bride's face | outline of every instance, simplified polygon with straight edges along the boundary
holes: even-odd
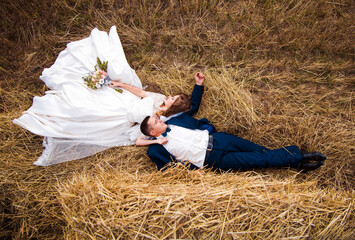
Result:
[[[173,104],[176,100],[176,99],[180,97],[181,96],[178,95],[174,96],[168,96],[164,103],[166,109],[169,109]]]

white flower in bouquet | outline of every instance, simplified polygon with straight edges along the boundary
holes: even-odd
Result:
[[[105,86],[109,85],[112,80],[109,77],[106,71],[107,71],[107,66],[108,62],[101,62],[101,61],[98,57],[97,60],[97,65],[95,65],[95,72],[92,73],[85,77],[83,77],[83,79],[88,87],[92,89],[98,89],[104,86]],[[120,89],[114,89],[117,91],[121,93],[122,93],[122,90]]]

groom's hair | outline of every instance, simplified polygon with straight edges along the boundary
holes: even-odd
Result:
[[[140,126],[140,129],[143,134],[147,136],[151,136],[150,134],[151,128],[148,123],[148,121],[150,118],[150,116],[146,116],[142,122]]]

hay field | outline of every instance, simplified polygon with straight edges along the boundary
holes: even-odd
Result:
[[[134,0],[128,1],[100,0],[55,0],[51,1],[31,0],[2,0],[0,4],[0,95],[0,239],[354,239],[355,231],[354,205],[355,201],[354,126],[354,29],[355,3],[351,0],[242,0],[238,1],[196,0]],[[16,126],[11,121],[31,106],[33,96],[42,96],[47,89],[39,78],[44,68],[50,66],[68,42],[87,37],[93,27],[108,31],[112,25],[116,25],[128,60],[148,90],[169,94],[180,92],[190,93],[194,82],[193,75],[197,70],[206,74],[206,88],[201,107],[196,117],[206,117],[221,131],[231,133],[271,148],[295,144],[308,151],[318,150],[326,154],[328,159],[322,169],[304,174],[288,169],[274,169],[239,172],[208,172],[202,177],[180,168],[160,173],[145,154],[146,148],[133,146],[113,148],[90,157],[48,167],[39,167],[32,164],[42,153],[42,138]]]

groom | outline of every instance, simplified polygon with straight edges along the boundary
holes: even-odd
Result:
[[[191,116],[198,110],[202,98],[204,75],[197,73],[195,77],[197,83],[199,79],[201,83],[196,85],[191,97],[192,111],[173,117],[165,123],[155,116],[151,117],[147,116],[141,124],[141,130],[144,135],[153,137],[158,139],[160,144],[154,144],[150,145],[147,152],[152,161],[155,162],[159,170],[163,169],[168,163],[188,163],[189,169],[197,169],[208,167],[215,169],[228,170],[281,167],[290,167],[305,171],[315,170],[324,164],[326,158],[323,154],[316,152],[311,153],[305,152],[301,152],[297,146],[290,146],[274,150],[269,149],[233,135],[221,132],[215,132],[213,127],[206,118],[198,120]]]
[[[171,125],[167,120],[168,125],[155,116],[151,117],[147,116],[141,124],[141,130],[144,135],[155,137],[159,139],[164,137],[168,139],[164,145],[154,144],[149,147],[147,152],[151,160],[155,162],[160,171],[168,163],[176,162],[189,163],[190,169],[198,169],[208,167],[215,169],[230,170],[281,167],[288,167],[306,171],[314,170],[323,165],[326,158],[323,154],[317,152],[309,153],[302,153],[297,146],[288,146],[283,148],[272,150],[235,136],[222,132],[215,132],[211,133],[207,130],[201,130],[195,127],[200,125],[199,120],[186,115],[183,122],[176,119]]]

